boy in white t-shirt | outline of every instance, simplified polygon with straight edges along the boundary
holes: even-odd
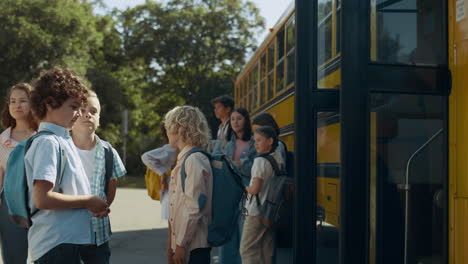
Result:
[[[105,215],[109,212],[107,201],[91,194],[90,186],[81,162],[70,135],[69,130],[80,116],[80,109],[87,96],[88,90],[81,80],[69,70],[60,68],[53,68],[41,74],[33,84],[34,89],[31,96],[31,107],[40,122],[38,131],[48,131],[54,135],[41,135],[33,141],[25,156],[25,166],[30,198],[29,205],[33,214],[32,219],[32,225],[28,231],[28,239],[30,258],[34,263],[43,264],[65,263],[70,264],[80,264],[79,250],[82,245],[91,243],[90,220],[92,214]],[[55,187],[57,176],[63,170],[61,181]],[[59,166],[64,162],[64,167]]]
[[[271,155],[276,162],[278,167],[283,167],[282,160],[275,151],[278,145],[278,136],[273,128],[268,126],[263,126],[256,129],[254,135],[255,143],[255,147],[259,156],[255,159],[252,167],[251,180],[249,186],[245,188],[250,197],[246,201],[245,206],[247,210],[247,215],[244,224],[244,229],[242,235],[240,246],[240,252],[243,264],[256,264],[260,263],[267,264],[272,264],[273,248],[273,231],[269,223],[260,217],[261,206],[265,203],[268,188],[271,180],[275,175],[274,169],[269,161],[260,155]]]
[[[98,97],[95,92],[89,91],[87,102],[81,109],[81,116],[73,127],[72,132],[72,137],[85,170],[91,189],[91,193],[105,199],[110,206],[114,199],[116,192],[117,182],[117,178],[124,176],[126,172],[125,168],[116,150],[108,143],[100,139],[95,132],[99,126],[100,112],[101,109]],[[108,215],[98,215],[91,218],[92,234],[92,243],[89,245],[85,245],[80,248],[80,254],[82,261],[86,264],[98,263],[103,264],[109,263],[110,255],[109,241],[111,234],[110,222]],[[113,158],[107,162],[112,162],[112,173],[111,179],[106,179],[106,150]]]

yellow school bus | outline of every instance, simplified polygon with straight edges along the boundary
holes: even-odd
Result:
[[[430,70],[438,67],[431,56],[436,51],[425,48],[423,43],[442,42],[442,45],[426,45],[430,47],[443,47],[448,56],[445,64],[450,69],[452,82],[447,108],[431,110],[440,98],[424,90],[421,94],[410,92],[394,96],[391,90],[382,92],[370,92],[369,123],[369,182],[363,183],[368,187],[369,199],[368,206],[368,230],[369,252],[368,263],[391,263],[383,257],[395,247],[396,263],[439,263],[468,264],[468,88],[468,0],[369,0],[369,59],[371,67],[390,67],[404,65],[407,69],[420,63],[418,70],[425,67]],[[296,31],[295,8],[293,4],[288,8],[250,59],[236,79],[234,92],[237,105],[248,109],[253,117],[264,112],[269,112],[275,117],[281,130],[281,138],[287,145],[288,149],[294,151],[294,112],[296,76]],[[316,195],[317,208],[323,210],[317,217],[326,228],[340,229],[341,178],[340,174],[341,152],[341,130],[340,115],[339,111],[317,113],[316,147],[317,151],[317,190],[311,190],[311,195]],[[338,89],[342,88],[341,47],[347,44],[341,42],[342,0],[318,0],[317,29],[317,89]],[[438,164],[436,155],[440,150],[448,166]],[[422,70],[420,81],[430,83],[432,77],[423,75]],[[432,39],[431,30],[440,32],[441,39]],[[405,184],[405,178],[409,175],[414,178],[412,184]],[[444,127],[444,121],[448,121],[448,129],[438,130],[437,126]],[[417,131],[422,126],[427,130],[422,134]],[[394,235],[387,225],[397,230]],[[382,53],[382,44],[389,53]],[[406,76],[394,75],[398,78],[410,78]],[[448,188],[442,183],[448,180]],[[413,47],[400,43],[410,43]],[[405,191],[410,193],[405,199]],[[446,133],[446,141],[442,140]]]
[[[294,151],[294,110],[295,68],[295,10],[292,4],[284,13],[270,33],[248,62],[243,70],[237,78],[235,84],[235,97],[236,105],[246,108],[253,117],[263,112],[268,112],[274,116],[281,130],[280,139],[286,143],[289,151]],[[339,141],[340,126],[335,114],[324,113],[319,119],[321,126],[318,130],[319,134],[328,136],[318,140],[318,160],[320,164],[318,182],[318,204],[324,211],[323,217],[326,222],[335,226],[339,225],[338,217],[340,199],[339,192]],[[327,37],[331,38],[332,46],[323,46],[323,54],[319,59],[319,86],[335,88],[340,88],[340,70],[339,66],[340,52],[339,38],[336,33],[339,29],[339,23],[338,19],[340,8],[335,0],[334,5],[323,11],[320,16],[319,29],[323,31]]]

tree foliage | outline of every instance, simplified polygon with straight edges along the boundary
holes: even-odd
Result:
[[[234,79],[245,62],[245,54],[256,48],[254,38],[263,25],[263,20],[253,2],[242,0],[170,0],[163,3],[148,1],[144,4],[124,11],[115,10],[105,15],[96,15],[95,6],[102,5],[102,1],[72,0],[5,0],[0,2],[0,86],[3,92],[16,82],[29,80],[43,70],[55,65],[67,66],[86,77],[100,98],[102,106],[100,135],[120,150],[123,142],[122,125],[122,110],[129,110],[127,166],[131,173],[141,173],[143,168],[140,161],[141,153],[161,144],[160,123],[166,112],[176,105],[191,104],[200,107],[215,125],[210,100],[217,95],[232,93]]]

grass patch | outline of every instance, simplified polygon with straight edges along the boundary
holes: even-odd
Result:
[[[145,189],[146,187],[145,182],[145,178],[141,176],[124,176],[118,179],[117,186],[121,188],[138,188]]]

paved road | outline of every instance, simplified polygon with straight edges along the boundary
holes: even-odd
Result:
[[[167,222],[160,220],[160,205],[158,201],[151,200],[144,189],[118,189],[115,201],[111,207],[111,222],[113,233],[111,241],[112,254],[111,259],[111,264],[145,264],[149,263],[153,264],[166,263],[165,252],[166,252]],[[0,257],[0,264],[4,264],[3,263]]]
[[[111,259],[111,264],[162,264],[166,263],[166,259],[165,255],[167,243],[167,222],[160,220],[160,205],[158,201],[151,200],[144,189],[131,189],[119,188],[114,202],[111,207],[111,222],[113,233],[111,241],[111,248],[112,252]],[[278,250],[278,263],[290,263],[286,250]],[[0,259],[0,264],[4,263]]]
[[[144,264],[149,263],[153,264],[162,263],[166,261],[165,255],[167,243],[167,222],[160,220],[160,205],[158,201],[151,200],[144,189],[118,189],[115,201],[111,207],[111,222],[113,233],[111,241],[112,254],[111,259],[111,264]]]

